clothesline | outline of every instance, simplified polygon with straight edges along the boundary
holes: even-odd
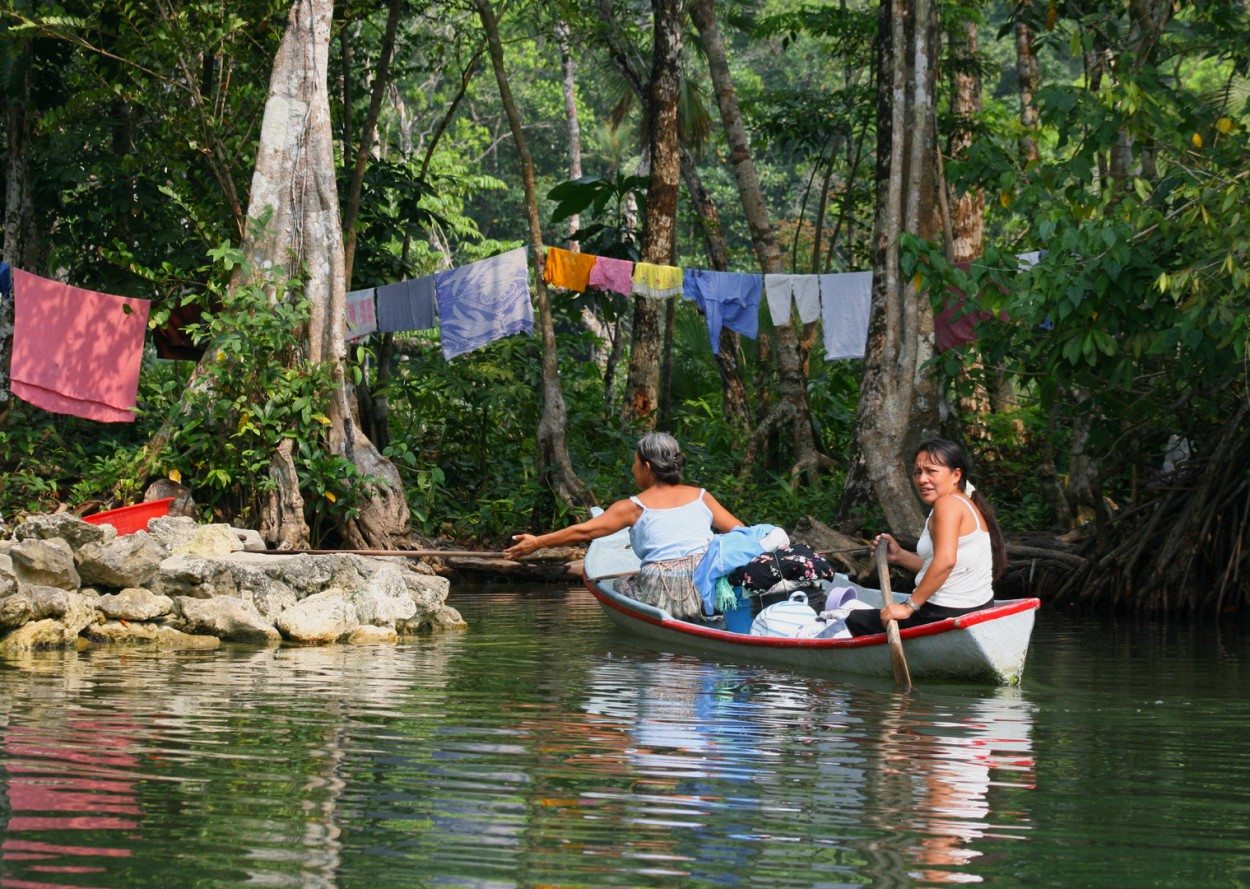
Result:
[[[12,392],[45,410],[109,422],[132,422],[150,301],[94,292],[11,269],[15,327],[10,373]],[[753,339],[758,336],[760,305],[765,296],[774,326],[790,325],[795,310],[801,323],[822,322],[826,360],[863,357],[866,343],[873,275],[869,271],[806,275],[735,273],[636,262],[550,248],[546,256],[544,280],[553,286],[576,291],[596,288],[607,292],[661,299],[679,296],[695,303],[705,316],[712,352],[717,354],[722,327]],[[374,333],[438,329],[447,361],[508,335],[534,332],[526,248],[518,248],[460,267],[391,284],[348,292],[346,303],[347,337],[351,342]],[[980,314],[962,312],[963,295],[956,292],[934,319],[939,352],[972,341]],[[1022,269],[1039,261],[1039,252],[1016,257]],[[10,269],[0,262],[0,295],[5,294]]]

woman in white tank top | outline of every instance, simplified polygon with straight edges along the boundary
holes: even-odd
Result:
[[[914,456],[913,481],[920,499],[932,508],[914,554],[903,549],[890,534],[880,534],[874,543],[886,543],[888,561],[916,572],[916,585],[910,597],[903,603],[887,605],[879,611],[867,610],[852,612],[846,624],[855,636],[884,632],[884,621],[894,619],[901,628],[928,623],[987,607],[993,603],[993,583],[1006,567],[1005,545],[993,509],[968,480],[968,461],[958,444],[938,438],[921,443]]]
[[[679,619],[699,619],[703,602],[693,582],[694,572],[714,533],[723,533],[742,524],[703,489],[680,483],[685,458],[676,439],[667,432],[644,435],[635,449],[632,471],[639,494],[616,502],[597,517],[544,535],[514,535],[515,544],[504,551],[507,558],[518,558],[540,548],[586,542],[629,527],[632,547],[642,563],[638,577],[619,587],[622,593],[663,609]]]

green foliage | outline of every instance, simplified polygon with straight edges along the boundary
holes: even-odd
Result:
[[[313,537],[356,514],[371,482],[350,461],[334,454],[328,444],[326,409],[334,384],[331,366],[309,362],[301,349],[302,332],[308,324],[308,304],[297,281],[278,280],[273,273],[244,275],[250,283],[225,288],[218,294],[221,307],[192,328],[197,338],[213,349],[212,360],[201,362],[199,378],[183,393],[180,406],[173,407],[171,443],[163,458],[196,493],[196,499],[210,514],[255,526],[267,496],[274,488],[268,471],[275,451],[285,441],[290,441]],[[209,252],[227,272],[242,264],[248,272],[242,252],[227,244]]]
[[[586,176],[558,184],[548,192],[547,199],[557,202],[551,216],[551,224],[557,224],[579,214],[586,213],[596,220],[568,236],[570,240],[578,241],[585,252],[600,256],[639,260],[639,233],[630,222],[626,203],[632,198],[636,206],[636,218],[645,218],[648,177],[617,174],[610,178]]]

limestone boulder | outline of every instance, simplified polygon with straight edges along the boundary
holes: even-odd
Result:
[[[23,592],[16,592],[0,598],[0,633],[22,626],[31,620],[34,612],[30,598]]]
[[[43,649],[64,648],[76,645],[78,633],[68,634],[66,626],[59,620],[52,618],[28,622],[17,628],[0,639],[0,656],[10,656]]]
[[[381,627],[394,628],[397,623],[411,619],[417,612],[417,604],[408,593],[402,569],[396,565],[384,563],[364,580],[364,585],[352,592],[352,601],[355,606],[358,619],[361,624]]]
[[[75,556],[78,571],[83,581],[117,589],[142,586],[157,576],[162,562],[167,556],[165,549],[150,535],[141,532],[121,536],[111,541],[86,545],[78,550]]]
[[[179,628],[191,634],[205,634],[230,641],[272,643],[281,642],[281,636],[271,621],[262,616],[252,604],[240,598],[231,596],[219,596],[211,599],[200,599],[189,597],[180,597],[175,600]]]
[[[36,620],[47,618],[65,619],[69,615],[72,621],[78,621],[84,612],[94,612],[95,596],[84,596],[81,592],[65,590],[57,587],[27,585],[21,590],[31,603],[31,619]],[[90,622],[94,622],[97,618],[93,613]]]
[[[111,525],[95,525],[68,514],[63,513],[51,515],[30,515],[14,529],[14,538],[19,541],[28,540],[49,540],[56,539],[65,540],[74,551],[88,544],[105,542],[117,537],[116,529]]]
[[[191,635],[166,625],[151,623],[138,623],[130,624],[117,621],[107,621],[84,631],[82,638],[93,645],[140,645],[162,650],[211,650],[220,646],[220,639],[210,635]]]
[[[459,612],[454,607],[443,605],[430,621],[431,628],[438,630],[460,630],[467,629],[468,625]]]
[[[0,656],[12,653],[39,649],[76,647],[79,634],[98,620],[98,612],[88,604],[89,600],[74,593],[67,593],[64,613],[59,616],[31,620],[14,629],[0,641]]]
[[[441,607],[448,597],[450,590],[450,582],[447,578],[435,575],[425,575],[409,571],[404,573],[404,581],[409,595],[415,603],[419,613],[433,614]]]
[[[170,597],[155,594],[147,589],[128,587],[115,594],[100,595],[94,602],[94,607],[107,618],[124,620],[129,622],[150,621],[168,614],[172,611],[173,602]]]
[[[296,642],[316,644],[329,644],[346,637],[360,625],[355,606],[346,592],[340,588],[332,588],[306,597],[279,615],[276,626],[284,637]]]
[[[191,540],[201,526],[194,518],[182,516],[168,515],[149,520],[147,533],[171,552]]]
[[[265,552],[268,548],[264,540],[258,531],[251,529],[232,528],[241,545],[243,550],[249,552]]]
[[[168,508],[170,516],[195,518],[196,510],[191,490],[186,486],[167,478],[162,478],[154,481],[145,492],[144,502],[173,498]]]
[[[362,625],[350,633],[343,641],[348,644],[360,645],[393,643],[399,641],[399,635],[392,629],[386,627],[370,625]]]
[[[254,554],[246,554],[253,560],[267,560],[273,564],[265,569],[271,576],[280,580],[294,590],[300,599],[333,588],[349,590],[361,587],[369,570],[361,570],[358,566],[361,557],[340,555],[317,555],[273,556]]]
[[[242,549],[243,545],[234,531],[228,524],[220,523],[200,525],[194,519],[183,517],[163,517],[149,521],[149,533],[156,539],[172,554],[185,553],[207,557],[222,557]]]
[[[171,597],[188,596],[207,599],[216,596],[238,596],[238,588],[233,577],[230,562],[181,553],[166,558],[160,563],[157,575],[145,586],[157,594]]]
[[[6,552],[0,554],[0,597],[6,596],[16,591],[18,587],[18,581],[11,556]]]
[[[66,590],[77,590],[83,581],[76,567],[74,552],[65,540],[58,538],[29,538],[21,541],[8,551],[14,574],[20,586],[32,585],[57,587]]]
[[[158,624],[141,622],[131,624],[116,620],[106,620],[87,628],[80,634],[82,638],[93,644],[149,644],[155,639],[158,629]]]
[[[294,589],[279,576],[273,565],[267,565],[262,556],[258,562],[247,558],[234,557],[226,562],[238,597],[251,603],[267,622],[273,623],[279,614],[296,604],[300,597]]]

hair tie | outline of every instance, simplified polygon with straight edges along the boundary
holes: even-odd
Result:
[[[965,488],[964,492],[966,496],[971,497],[976,490],[975,486],[969,481],[965,481]]]

